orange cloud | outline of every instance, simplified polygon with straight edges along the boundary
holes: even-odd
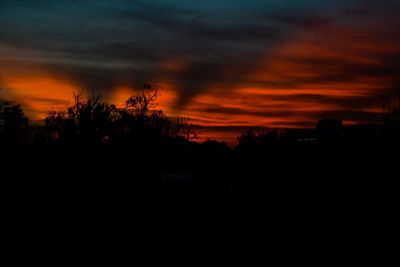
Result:
[[[27,112],[31,119],[36,120],[43,119],[46,115],[48,111],[52,109],[57,110],[65,109],[69,101],[72,101],[73,93],[78,89],[72,85],[66,84],[46,76],[8,76],[3,78],[2,85],[4,92],[10,100],[21,103],[24,108]]]

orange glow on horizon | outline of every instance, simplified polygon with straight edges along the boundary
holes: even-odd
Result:
[[[25,77],[18,77],[7,77],[1,81],[3,82],[4,93],[9,100],[14,101],[21,104],[27,113],[32,120],[40,120],[44,118],[51,109],[60,110],[65,109],[70,101],[72,101],[73,93],[77,90],[75,86],[63,83],[58,80],[45,76]]]

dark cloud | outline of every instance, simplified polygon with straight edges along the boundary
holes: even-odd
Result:
[[[203,113],[211,114],[234,115],[246,115],[258,117],[266,117],[270,118],[277,117],[283,118],[292,117],[296,117],[298,113],[296,110],[291,109],[289,104],[286,110],[283,105],[264,105],[264,110],[254,110],[242,108],[225,107],[217,105],[209,105],[211,106],[206,106],[202,108],[195,108],[191,110]],[[280,107],[280,109],[277,108]]]
[[[337,109],[316,111],[298,110],[292,108],[287,110],[283,109],[278,110],[273,108],[262,110],[264,111],[252,111],[247,109],[239,108],[213,107],[195,110],[207,114],[218,114],[234,116],[237,115],[247,115],[255,117],[266,118],[270,118],[269,126],[285,126],[308,127],[313,126],[318,119],[329,118],[338,118],[347,121],[360,121],[361,117],[372,121],[381,118],[381,114],[377,112],[366,111],[351,105],[344,104],[343,106],[338,106]],[[378,106],[380,102],[376,101],[376,106]]]
[[[349,109],[353,108],[358,109],[362,107],[365,108],[373,108],[379,106],[379,96],[364,95],[360,96],[335,96],[319,94],[294,94],[287,95],[264,95],[264,97],[266,102],[273,101],[296,102],[300,104],[326,105],[331,105],[338,108]],[[381,95],[384,92],[380,91]]]
[[[290,121],[277,120],[270,123],[270,128],[311,128],[315,127],[316,122],[309,120],[308,120],[300,121],[302,120]]]
[[[318,55],[302,57],[292,57],[282,58],[283,61],[288,62],[301,71],[307,70],[311,73],[307,76],[299,76],[295,74],[288,74],[282,73],[281,76],[282,80],[286,81],[288,87],[293,85],[304,86],[315,84],[346,83],[357,83],[359,79],[367,77],[372,78],[385,78],[393,82],[397,80],[400,75],[400,56],[399,52],[379,52],[371,54],[366,52],[364,56],[369,58],[369,62],[340,57],[327,57],[323,55]]]
[[[366,7],[359,7],[355,8],[348,8],[340,10],[341,13],[352,17],[356,16],[359,17],[364,17],[374,15],[376,14],[376,8]]]
[[[321,111],[310,114],[310,118],[316,118],[320,119],[327,118],[338,118],[345,121],[350,122],[360,122],[362,119],[371,121],[378,120],[382,118],[382,116],[380,113],[376,112],[363,111],[359,109],[349,109],[347,110],[339,110]]]
[[[276,16],[277,20],[290,25],[293,26],[307,30],[314,30],[323,27],[331,26],[334,20],[332,18],[326,17],[321,17],[314,15],[305,16],[301,17],[297,15],[289,14],[280,14]]]
[[[237,17],[244,2],[238,1],[238,8],[227,2],[217,6],[217,10],[207,9],[215,5],[208,1],[204,6],[187,4],[179,5],[174,1],[159,2],[155,1],[138,1],[134,2],[124,1],[120,5],[109,1],[103,1],[98,4],[88,1],[78,4],[74,1],[57,1],[59,2],[38,1],[37,3],[21,2],[17,4],[9,2],[1,13],[5,15],[0,21],[1,28],[0,43],[5,45],[38,51],[43,54],[43,64],[56,76],[67,77],[83,87],[104,91],[122,82],[135,81],[131,86],[136,85],[137,81],[148,80],[156,82],[161,78],[172,81],[176,86],[180,96],[176,107],[182,107],[192,98],[213,84],[224,82],[227,78],[224,74],[230,68],[235,74],[243,75],[257,68],[260,62],[256,60],[271,52],[288,30],[276,27],[271,20],[256,21],[252,16],[266,11],[265,5],[247,7],[248,15]],[[180,72],[171,73],[161,69],[161,64],[174,60],[182,62],[186,67]],[[45,53],[49,52],[57,53],[60,58],[77,61],[74,65],[60,62],[54,65]],[[102,66],[111,65],[113,69]]]

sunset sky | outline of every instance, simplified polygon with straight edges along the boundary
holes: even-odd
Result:
[[[380,96],[392,98],[393,107],[396,107],[396,89],[400,83],[400,1],[395,0],[155,0],[0,0],[0,98],[20,102],[33,120],[43,119],[49,109],[63,109],[75,90],[84,89],[91,93],[101,94],[108,100],[121,106],[131,93],[146,83],[156,84],[161,91],[160,106],[168,115],[190,117],[195,124],[204,125],[206,134],[221,140],[227,139],[240,129],[253,126],[276,127],[313,127],[318,118],[333,117],[342,119],[347,123],[357,123],[360,118],[360,110],[368,117],[380,112]]]

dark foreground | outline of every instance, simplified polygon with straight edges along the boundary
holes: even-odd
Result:
[[[231,150],[219,143],[209,142],[203,144],[188,143],[149,147],[101,147],[33,146],[11,150],[3,149],[1,163],[2,188],[6,209],[4,218],[11,232],[18,236],[37,238],[72,238],[85,236],[90,239],[114,236],[136,236],[185,235],[222,234],[247,236],[256,235],[278,235],[283,232],[297,232],[302,233],[319,228],[365,232],[386,235],[396,228],[398,208],[399,146],[391,144],[357,145],[273,145],[266,147],[244,147]]]

